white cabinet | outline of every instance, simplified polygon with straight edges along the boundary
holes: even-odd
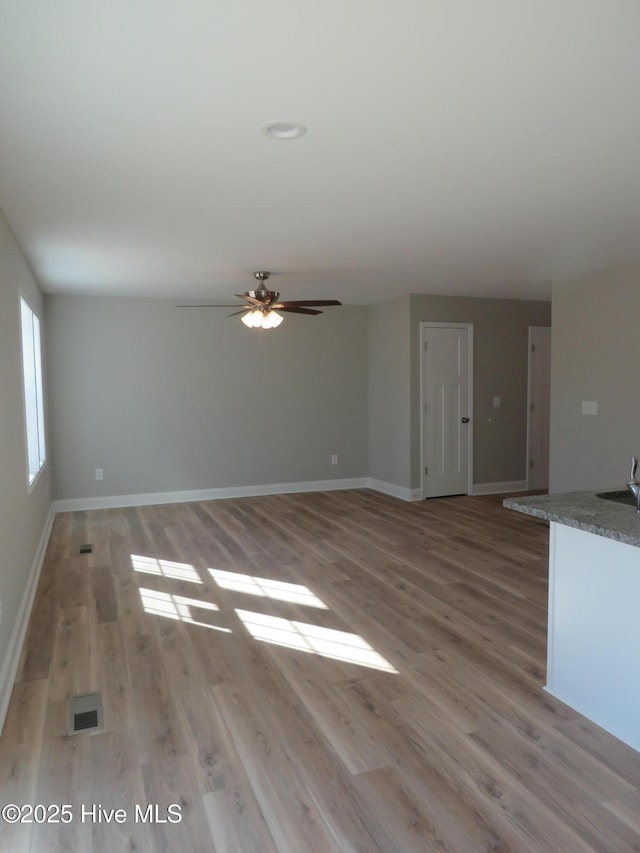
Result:
[[[546,690],[640,752],[640,548],[557,523],[552,521],[550,548],[548,660]]]

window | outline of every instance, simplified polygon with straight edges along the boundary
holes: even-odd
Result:
[[[32,486],[46,459],[43,396],[40,320],[22,296],[20,300],[21,306],[22,355],[25,411],[27,453],[28,473],[28,487]]]

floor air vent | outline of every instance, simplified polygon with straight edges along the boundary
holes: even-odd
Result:
[[[69,735],[99,731],[103,729],[102,701],[99,693],[93,693],[74,697],[69,704],[68,729]]]
[[[80,555],[81,554],[86,554],[93,553],[93,545],[91,544],[82,544],[79,550]]]

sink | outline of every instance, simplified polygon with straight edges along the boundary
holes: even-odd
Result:
[[[634,496],[630,493],[628,489],[622,490],[605,492],[596,494],[596,497],[636,507],[636,502]]]

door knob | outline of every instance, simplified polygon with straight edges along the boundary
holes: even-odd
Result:
[[[462,423],[468,423],[470,419],[467,417],[462,417],[461,420]]]

